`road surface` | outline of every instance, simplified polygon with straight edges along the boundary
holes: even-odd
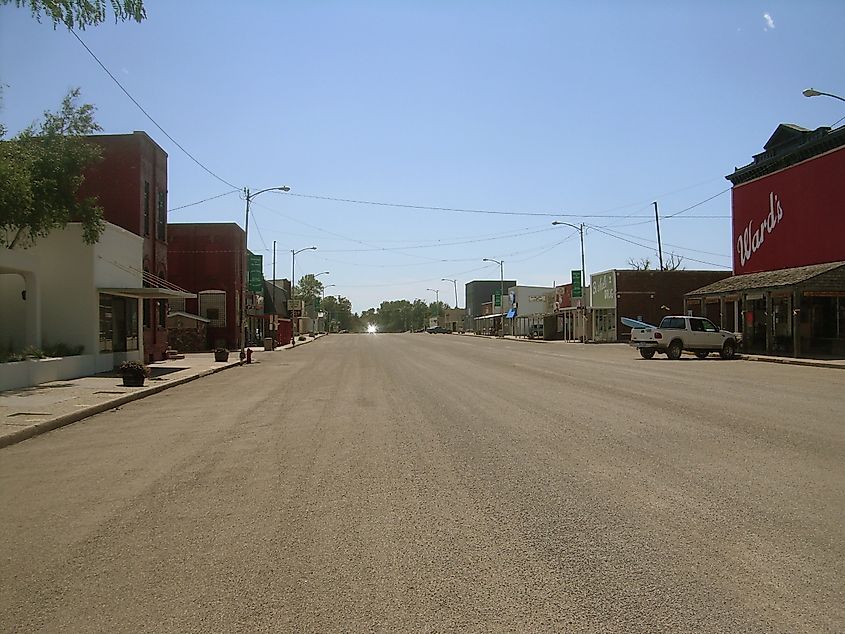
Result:
[[[288,352],[262,355],[260,363],[219,373],[0,451],[1,631],[322,632],[563,632],[845,632],[845,373],[839,370],[710,359],[644,360],[626,347],[517,343],[457,335],[334,335]]]

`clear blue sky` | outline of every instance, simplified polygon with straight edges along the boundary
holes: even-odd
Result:
[[[585,236],[588,274],[626,265],[628,258],[657,257],[651,201],[658,200],[662,216],[677,212],[727,189],[726,174],[751,160],[781,121],[812,128],[832,124],[845,115],[842,101],[801,96],[804,87],[845,94],[845,1],[790,2],[418,2],[171,2],[146,0],[148,19],[142,23],[106,24],[80,33],[82,39],[169,134],[217,175],[239,187],[292,186],[291,193],[437,207],[566,214],[559,219],[601,227],[646,246],[633,245],[590,228]],[[552,217],[460,213],[344,203],[267,192],[254,201],[248,247],[266,258],[265,276],[271,276],[272,240],[277,240],[277,278],[290,276],[290,249],[316,245],[320,249],[297,257],[297,274],[329,270],[330,294],[344,294],[359,312],[386,299],[435,299],[427,288],[440,288],[442,299],[454,303],[452,285],[439,279],[457,277],[461,286],[472,279],[498,278],[498,266],[482,263],[482,257],[505,259],[505,276],[535,286],[569,281],[569,270],[581,268],[578,241],[573,229],[551,226]],[[5,86],[1,118],[13,133],[58,103],[69,88],[79,86],[107,134],[146,130],[169,154],[169,207],[180,206],[231,190],[192,162],[134,106],[68,31],[32,19],[27,9],[0,6],[0,80]],[[686,268],[731,267],[729,192],[661,224],[665,250],[686,257]],[[171,213],[171,222],[232,221],[243,225],[244,203],[235,193]]]

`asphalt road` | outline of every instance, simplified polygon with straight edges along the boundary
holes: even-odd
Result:
[[[516,343],[453,335],[338,335],[188,384],[0,451],[0,631],[337,632],[593,632],[843,632],[845,626],[845,371],[721,360],[644,361],[625,347]]]

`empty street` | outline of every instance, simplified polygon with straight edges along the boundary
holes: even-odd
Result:
[[[533,343],[433,334],[330,335],[298,349],[256,355],[258,363],[221,372],[0,450],[1,631],[312,632],[563,632],[832,632],[845,630],[845,374],[842,370],[696,358],[643,360],[627,346]]]

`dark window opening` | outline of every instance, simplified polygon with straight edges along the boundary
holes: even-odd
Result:
[[[148,236],[150,232],[150,183],[145,180],[144,185],[143,219],[143,231],[145,236]]]
[[[156,224],[157,225],[156,238],[162,241],[166,241],[166,226],[167,220],[166,197],[166,192],[160,190],[158,193]]]

